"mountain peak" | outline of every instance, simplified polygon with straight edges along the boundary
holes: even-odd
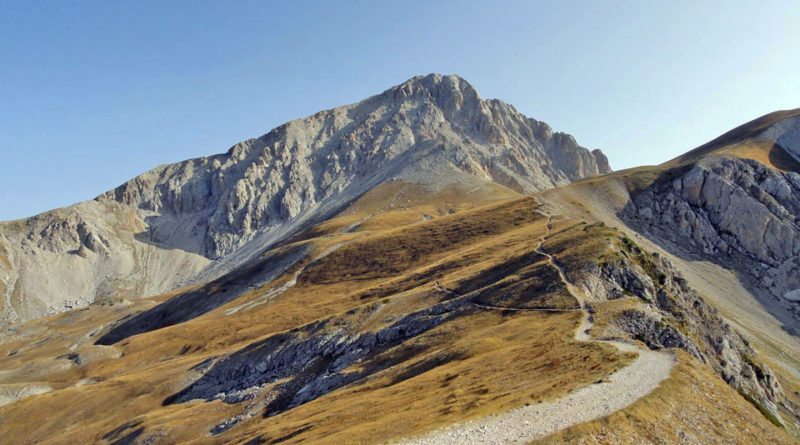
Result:
[[[442,75],[435,72],[424,76],[416,76],[388,90],[384,93],[396,99],[401,99],[421,96],[430,98],[443,108],[461,107],[465,103],[477,103],[482,100],[477,90],[467,81],[457,75]]]
[[[190,230],[198,236],[182,236],[179,247],[212,258],[229,255],[258,234],[286,235],[278,228],[293,226],[328,215],[371,188],[392,178],[424,185],[433,189],[452,184],[474,187],[478,183],[493,182],[521,193],[536,192],[588,176],[610,171],[607,160],[599,151],[589,151],[565,133],[553,133],[546,124],[528,118],[501,101],[484,101],[472,85],[458,75],[433,74],[415,77],[359,103],[325,111],[281,125],[264,136],[238,144],[224,155],[196,159],[155,169],[100,197],[156,214],[149,216],[151,225],[174,224],[175,218],[181,219],[182,230]]]
[[[26,223],[25,238],[38,249],[59,253],[81,250],[81,242],[99,245],[94,239],[114,241],[120,231],[131,231],[134,241],[190,254],[195,268],[184,276],[173,274],[154,281],[147,277],[163,271],[143,271],[135,276],[157,284],[155,291],[166,291],[190,280],[212,277],[245,262],[272,245],[313,224],[331,217],[355,200],[381,184],[397,180],[432,196],[444,189],[466,192],[489,185],[520,193],[532,193],[611,170],[601,152],[591,152],[566,133],[553,132],[548,125],[529,118],[499,100],[482,100],[476,89],[457,75],[430,74],[413,78],[361,102],[323,111],[279,126],[262,136],[236,144],[226,153],[157,167],[100,196],[80,209],[87,223],[82,234],[54,214]],[[92,295],[105,285],[105,277],[81,282],[81,294]],[[59,282],[25,285],[41,294],[58,294]],[[121,209],[128,216],[118,221],[109,222],[116,209]],[[120,257],[119,268],[134,260]],[[104,261],[102,255],[93,255],[87,261]],[[128,252],[131,248],[111,247],[107,250]],[[118,278],[119,283],[134,279],[126,275]],[[198,274],[196,267],[209,267]],[[118,267],[105,261],[112,270]]]

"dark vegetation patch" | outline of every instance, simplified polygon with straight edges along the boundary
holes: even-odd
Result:
[[[573,309],[578,307],[578,303],[569,293],[560,278],[557,270],[551,265],[544,256],[534,253],[517,258],[486,271],[473,279],[460,283],[458,292],[465,293],[477,291],[473,299],[476,303],[494,306],[521,309]]]
[[[121,438],[112,442],[111,441],[111,445],[133,445],[139,437],[144,431],[144,426],[133,431]]]
[[[297,283],[318,284],[328,284],[353,280],[364,280],[393,277],[405,271],[424,264],[440,254],[472,243],[483,238],[503,233],[511,229],[542,218],[535,210],[536,206],[532,200],[522,199],[486,209],[465,212],[456,216],[443,217],[436,220],[356,241],[333,252],[320,261],[310,265],[299,278]],[[469,217],[464,217],[467,212]]]
[[[132,429],[138,427],[142,422],[139,420],[128,422],[108,432],[102,436],[102,439],[108,441],[113,441],[113,443],[119,443],[120,440],[127,440],[131,441],[140,435],[144,430],[144,428],[140,428],[137,430],[130,433],[124,437],[122,437],[125,432]],[[129,440],[128,437],[132,435],[133,435]]]

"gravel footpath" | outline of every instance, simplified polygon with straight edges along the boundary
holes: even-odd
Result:
[[[574,337],[580,341],[596,341],[613,345],[622,351],[638,353],[638,357],[628,366],[614,373],[602,382],[579,389],[557,400],[522,407],[500,414],[452,425],[432,431],[421,437],[412,439],[403,439],[398,443],[426,445],[451,444],[511,444],[526,443],[574,425],[603,417],[626,407],[648,394],[667,378],[675,364],[673,353],[652,351],[627,342],[597,340],[590,337],[587,331],[593,326],[590,317],[586,312]],[[540,249],[550,230],[550,219],[548,219],[548,232],[542,239],[537,250],[547,256],[570,292],[583,306],[583,300],[579,292],[567,279],[562,269],[551,255]]]
[[[627,343],[609,342],[623,350],[639,352],[639,356],[632,364],[618,371],[603,382],[582,388],[560,399],[514,409],[505,413],[456,424],[429,433],[421,438],[401,441],[405,444],[523,444],[577,424],[593,420],[605,416],[628,406],[657,387],[661,381],[668,377],[674,364],[673,354],[640,349]]]

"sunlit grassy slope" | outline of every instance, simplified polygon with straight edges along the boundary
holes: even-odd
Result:
[[[770,142],[757,139],[758,134],[770,126],[785,119],[793,118],[800,115],[800,109],[793,109],[774,112],[763,116],[739,126],[715,139],[692,150],[664,164],[670,166],[689,163],[707,156],[730,156],[753,159],[765,165],[782,170],[798,171],[799,164],[780,147]]]
[[[233,301],[188,322],[133,336],[107,347],[92,344],[114,321],[187,291],[127,304],[97,305],[26,324],[0,345],[3,383],[34,383],[51,386],[54,391],[0,407],[0,442],[51,443],[139,440],[163,435],[168,441],[243,442],[258,437],[266,441],[278,439],[374,442],[420,432],[449,423],[555,397],[598,380],[631,360],[607,345],[575,342],[573,335],[580,318],[579,312],[524,312],[474,307],[460,316],[352,366],[379,370],[352,384],[270,418],[255,416],[223,434],[211,436],[207,433],[217,424],[242,412],[246,404],[196,401],[162,406],[163,401],[201,375],[191,368],[211,357],[222,357],[277,333],[325,319],[358,332],[375,332],[400,316],[453,298],[452,294],[435,289],[434,282],[460,293],[481,292],[480,303],[516,308],[574,308],[576,303],[556,280],[544,257],[535,252],[536,243],[545,232],[545,218],[536,212],[537,202],[504,189],[474,190],[470,194],[446,189],[433,196],[414,186],[392,182],[374,191],[336,217],[289,242],[313,245],[313,253],[269,284],[243,293]],[[269,301],[259,301],[265,292],[294,278],[297,283]]]
[[[53,391],[0,406],[0,443],[372,443],[417,434],[439,426],[554,398],[598,381],[633,359],[605,344],[575,341],[574,332],[582,315],[545,257],[535,251],[539,240],[546,232],[546,218],[537,212],[538,201],[498,187],[467,191],[441,190],[436,193],[396,181],[375,189],[334,218],[311,229],[278,248],[308,245],[312,252],[272,282],[244,291],[233,300],[190,321],[129,337],[109,346],[96,346],[93,341],[126,318],[198,287],[147,300],[99,304],[25,324],[0,340],[0,381],[4,384],[34,384],[51,386]],[[459,295],[473,295],[477,304],[466,306],[460,315],[406,340],[383,349],[343,370],[363,377],[304,404],[270,416],[261,408],[226,432],[213,436],[210,431],[222,422],[246,412],[270,393],[266,391],[252,400],[233,404],[202,400],[165,404],[166,400],[209,371],[207,365],[276,335],[324,320],[331,332],[343,327],[353,334],[377,332],[405,315],[453,300]],[[579,219],[556,219],[546,248],[569,268],[578,269],[615,249],[606,228],[591,228]],[[714,388],[725,383],[685,356],[676,381],[690,380]],[[759,428],[770,429],[751,405],[730,405],[735,413],[745,412]],[[649,403],[673,403],[669,392]],[[550,308],[556,311],[523,311],[502,309]],[[702,399],[684,398],[690,405]],[[284,285],[283,293],[269,292]],[[623,425],[629,418],[612,421]]]
[[[684,256],[638,233],[618,216],[634,195],[658,181],[670,181],[684,174],[697,163],[712,162],[719,156],[752,160],[778,170],[800,172],[800,165],[780,146],[757,136],[761,131],[780,120],[800,115],[800,109],[769,114],[739,127],[679,157],[660,165],[637,167],[583,180],[566,186],[548,190],[539,195],[539,200],[550,211],[574,218],[585,219],[591,223],[600,222],[624,232],[651,251],[660,253],[670,260],[698,293],[718,308],[729,323],[746,336],[762,358],[774,370],[788,400],[800,404],[800,376],[796,373],[800,363],[800,343],[796,337],[783,330],[779,321],[765,308],[745,282],[732,271],[708,261],[691,255]],[[629,308],[630,300],[616,300],[598,308],[605,311],[618,312]],[[800,437],[797,421],[787,422],[786,429],[796,437]],[[615,333],[605,331],[601,318],[596,326],[599,335]],[[638,436],[626,436],[636,443],[646,440]],[[792,415],[787,413],[786,418],[793,419]]]

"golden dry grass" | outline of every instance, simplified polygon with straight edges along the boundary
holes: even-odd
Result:
[[[305,440],[333,443],[370,443],[419,433],[460,420],[503,411],[528,403],[535,403],[562,395],[570,389],[587,385],[601,378],[626,363],[629,358],[604,345],[580,343],[573,339],[574,329],[580,318],[578,313],[547,314],[533,313],[502,314],[496,311],[488,311],[455,321],[434,330],[414,341],[427,345],[427,351],[415,357],[414,362],[403,368],[386,370],[360,385],[352,386],[272,418],[260,421],[225,439],[244,440],[256,435],[267,441],[286,436],[309,425],[314,426],[296,437],[296,441]],[[430,363],[441,364],[418,375]]]
[[[188,369],[211,356],[223,356],[261,339],[329,316],[360,331],[374,331],[403,315],[454,297],[434,289],[433,281],[460,292],[481,292],[486,303],[514,306],[573,307],[575,303],[553,276],[553,269],[533,250],[546,230],[544,218],[535,212],[536,202],[529,198],[511,200],[496,194],[487,201],[500,203],[478,208],[455,197],[431,221],[409,216],[420,210],[404,209],[380,213],[389,216],[353,233],[328,229],[348,226],[335,218],[327,229],[315,228],[318,237],[306,240],[316,245],[310,259],[332,245],[344,245],[313,264],[306,259],[271,284],[246,292],[234,301],[189,322],[138,335],[110,347],[92,346],[99,329],[128,313],[141,311],[186,290],[128,304],[101,304],[27,323],[15,339],[0,344],[0,375],[5,381],[46,383],[56,390],[0,407],[0,442],[96,442],[116,428],[124,428],[106,438],[115,440],[142,429],[142,438],[166,434],[170,441],[196,440],[218,442],[258,436],[281,438],[303,430],[287,441],[336,437],[370,442],[422,431],[435,426],[550,398],[602,378],[630,360],[610,347],[573,341],[573,332],[578,323],[578,313],[533,313],[476,309],[474,314],[448,322],[370,360],[403,358],[402,363],[267,420],[258,417],[216,438],[205,435],[216,423],[242,412],[243,406],[212,402],[193,402],[164,406],[160,403],[199,376]],[[296,285],[269,302],[228,316],[225,310],[252,300],[305,267]],[[73,349],[88,360],[80,366],[72,366],[64,354]],[[368,209],[369,201],[353,204]],[[377,203],[387,197],[367,197]]]
[[[162,437],[167,442],[225,443],[272,442],[372,443],[418,433],[443,425],[553,398],[603,378],[631,360],[608,345],[576,342],[573,336],[580,312],[549,313],[494,310],[476,307],[470,314],[450,321],[352,366],[350,372],[377,365],[377,373],[271,418],[253,417],[218,437],[207,433],[217,423],[241,413],[245,405],[198,401],[162,406],[162,402],[201,375],[189,369],[210,357],[224,356],[270,336],[325,318],[358,332],[374,332],[409,313],[455,297],[434,287],[434,281],[458,294],[474,293],[482,303],[505,307],[575,307],[576,301],[567,293],[545,258],[534,251],[541,236],[547,232],[546,219],[535,212],[537,203],[531,198],[502,199],[483,207],[463,203],[453,215],[447,209],[426,222],[415,217],[413,208],[378,212],[387,218],[350,233],[341,229],[353,225],[347,212],[293,242],[314,244],[314,253],[273,282],[246,292],[230,303],[188,322],[131,337],[113,346],[99,349],[91,344],[101,329],[128,313],[142,311],[185,290],[129,304],[97,305],[24,324],[17,335],[0,343],[0,379],[11,382],[43,382],[56,390],[0,407],[0,443],[89,443],[137,437],[141,441]],[[556,220],[545,248],[572,273],[613,248],[613,230],[597,225],[588,226],[577,220]],[[226,316],[226,310],[255,300],[269,288],[280,285],[300,270],[297,284],[272,300]],[[353,205],[367,210],[398,191],[390,189],[387,196],[371,195]],[[75,351],[91,359],[78,368],[62,357],[76,344]],[[309,259],[340,243],[341,247],[314,263]],[[379,368],[380,362],[397,363],[386,369]],[[100,353],[121,353],[117,359]]]
[[[378,185],[342,211],[335,217],[321,223],[294,239],[313,238],[348,231],[355,232],[382,231],[465,211],[495,203],[519,198],[521,194],[497,184],[487,183],[473,190],[468,190],[455,186],[447,186],[434,192],[421,185],[402,181],[392,181]]]
[[[792,118],[800,115],[800,109],[795,109],[791,110],[783,110],[767,114],[737,127],[727,132],[711,141],[696,148],[666,163],[672,165],[689,163],[706,156],[713,155],[726,147],[746,141],[753,140],[762,131],[768,127],[782,120]]]
[[[300,278],[301,283],[328,284],[345,280],[365,280],[395,276],[401,272],[435,259],[444,253],[479,241],[485,238],[498,235],[543,218],[535,212],[536,203],[531,197],[506,203],[463,212],[457,215],[450,215],[442,217],[433,222],[413,224],[372,236],[347,245],[335,251],[310,268]]]
[[[678,365],[669,378],[650,394],[627,408],[600,419],[575,426],[533,443],[538,444],[568,443],[573,444],[665,443],[742,444],[789,444],[797,442],[782,430],[774,426],[756,409],[708,368],[681,351],[678,351]]]

